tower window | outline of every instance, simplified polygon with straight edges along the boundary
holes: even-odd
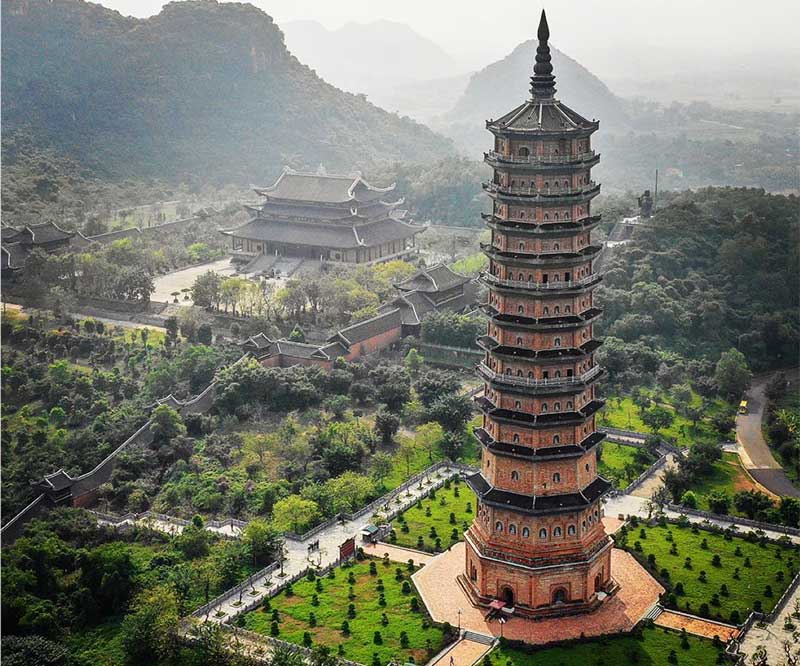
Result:
[[[517,531],[516,525],[512,524],[510,525],[509,526],[509,533],[512,535],[516,535]]]
[[[519,443],[520,439],[518,434],[514,434],[512,438],[512,442],[515,443]]]
[[[558,435],[554,435],[553,438],[553,444],[556,445],[560,444],[560,436]]]
[[[541,407],[541,411],[542,413],[546,413],[548,411],[548,407],[547,403],[542,403]]]
[[[575,535],[576,531],[575,525],[572,525],[568,526],[568,535]]]
[[[555,339],[554,337],[554,347],[560,347],[561,345],[561,339],[560,337],[556,337]]]
[[[519,472],[515,470],[511,472],[511,479],[516,481],[519,480]]]
[[[547,537],[547,531],[545,528],[541,528],[539,531],[539,538],[542,539],[546,539]]]
[[[554,473],[553,476],[553,482],[556,483],[560,483],[561,480],[560,473]]]
[[[530,532],[529,528],[525,527],[522,530],[522,535],[524,538],[528,538],[530,536]]]
[[[495,524],[495,531],[499,532],[503,532],[503,524],[501,521],[497,521]]]
[[[561,537],[562,535],[562,528],[560,527],[555,527],[553,533],[554,537]]]

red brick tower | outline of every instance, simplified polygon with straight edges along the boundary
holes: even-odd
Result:
[[[493,202],[493,213],[483,216],[492,232],[491,243],[481,246],[491,262],[483,278],[489,288],[487,334],[477,341],[486,354],[477,371],[485,381],[485,394],[477,401],[485,417],[476,434],[483,446],[481,472],[467,479],[478,498],[478,515],[466,534],[466,570],[462,582],[475,603],[486,605],[499,599],[522,615],[552,615],[592,610],[613,587],[610,571],[611,542],[601,525],[602,509],[600,500],[611,484],[597,475],[595,447],[605,436],[595,431],[595,415],[604,403],[596,397],[596,380],[603,374],[593,357],[601,342],[593,338],[593,324],[602,313],[593,303],[593,290],[602,278],[592,270],[601,247],[591,243],[590,232],[601,220],[590,213],[590,203],[599,190],[589,173],[600,157],[591,150],[590,137],[599,127],[556,100],[546,18],[542,11],[530,100],[486,126],[495,135],[494,150],[484,156],[495,172],[491,182],[483,184]]]

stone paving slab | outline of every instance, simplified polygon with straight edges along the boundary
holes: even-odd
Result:
[[[434,559],[434,555],[426,552],[405,548],[382,542],[372,544],[368,544],[364,546],[364,550],[367,554],[377,558],[383,558],[385,554],[388,554],[390,560],[396,562],[403,563],[407,563],[409,559],[413,560],[414,564],[427,564]]]
[[[426,666],[451,666],[451,657],[452,659],[452,666],[471,666],[477,662],[490,650],[492,646],[468,639],[460,639],[446,652],[436,661]]]
[[[485,620],[486,609],[474,607],[455,578],[464,570],[465,545],[462,541],[438,556],[411,577],[434,621],[449,623],[466,629],[487,635],[502,636],[535,644],[545,644],[561,640],[578,639],[583,634],[590,637],[630,631],[658,600],[664,589],[629,553],[618,549],[612,549],[612,575],[620,585],[619,591],[610,597],[594,612],[580,615],[536,620],[514,617],[503,625],[494,620]]]
[[[685,629],[689,633],[711,639],[717,636],[725,643],[739,636],[739,631],[737,627],[669,610],[664,610],[654,622],[655,625],[676,630]]]

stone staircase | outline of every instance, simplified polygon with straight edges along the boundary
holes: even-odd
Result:
[[[664,609],[659,603],[655,603],[650,609],[647,614],[644,615],[643,620],[650,620],[654,621],[663,613]]]

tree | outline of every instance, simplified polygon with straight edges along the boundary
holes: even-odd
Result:
[[[203,323],[198,326],[196,336],[199,343],[206,345],[211,345],[213,336],[211,326],[207,323]]]
[[[424,358],[415,348],[411,348],[406,355],[404,362],[406,369],[411,377],[415,377],[424,363]]]
[[[433,369],[423,373],[415,383],[414,388],[421,401],[424,406],[429,407],[438,399],[449,394],[458,392],[460,388],[460,381],[457,376],[450,372]]]
[[[662,430],[669,427],[674,422],[674,416],[673,412],[665,407],[656,405],[645,410],[641,415],[641,419],[653,433],[657,434]]]
[[[648,501],[649,506],[648,511],[648,515],[650,515],[650,510],[653,509],[659,514],[663,513],[664,508],[672,499],[671,494],[666,485],[661,485],[653,491]]]
[[[376,452],[371,458],[371,466],[370,470],[378,485],[382,490],[384,487],[384,479],[391,474],[393,467],[392,455],[384,452]]]
[[[218,309],[221,301],[221,291],[222,277],[214,271],[209,271],[197,277],[192,287],[192,298],[195,304],[201,307]]]
[[[435,400],[431,406],[427,409],[427,417],[429,420],[436,421],[441,424],[444,429],[451,432],[459,433],[463,431],[466,423],[472,415],[472,407],[470,399],[463,395],[455,393],[451,393],[442,396]]]
[[[759,491],[748,490],[735,493],[733,501],[737,510],[745,514],[748,518],[753,519],[760,513],[772,507],[773,503],[769,496]]]
[[[75,662],[66,647],[38,635],[30,636],[4,636],[0,644],[0,649],[2,653],[3,666],[73,666]]]
[[[152,413],[150,430],[153,436],[150,446],[156,452],[156,456],[161,465],[158,481],[160,483],[168,466],[178,459],[183,457],[188,458],[191,452],[191,441],[184,437],[186,430],[179,413],[167,405],[159,405]]]
[[[384,409],[379,409],[375,416],[375,431],[381,439],[383,443],[387,445],[391,443],[394,437],[398,431],[400,426],[400,418],[396,415]]]
[[[296,324],[288,337],[288,340],[293,342],[304,343],[306,342],[306,338],[305,334],[303,330],[298,323]]]
[[[401,437],[399,440],[398,453],[401,459],[405,460],[406,466],[406,476],[411,477],[411,464],[415,457],[418,449],[417,444],[413,439],[406,437]]]
[[[429,422],[419,426],[416,431],[415,436],[415,441],[428,452],[429,462],[432,462],[437,445],[441,442],[444,435],[442,427],[439,423],[433,422]]]
[[[752,379],[752,373],[744,355],[738,349],[733,348],[721,355],[716,367],[714,377],[721,394],[729,398],[736,399],[745,393]]]
[[[711,511],[721,515],[727,514],[730,506],[731,500],[730,496],[722,490],[712,490],[706,497]]]
[[[696,494],[692,491],[685,491],[681,497],[680,502],[685,507],[692,509],[696,509],[698,504]]]
[[[274,559],[276,553],[280,547],[283,541],[282,536],[278,530],[262,519],[253,519],[249,521],[242,534],[242,538],[243,542],[249,550],[251,554],[254,567],[259,567],[264,566]]]
[[[167,340],[170,344],[174,344],[178,340],[179,324],[178,319],[174,316],[169,316],[165,321],[164,325],[166,330]]]
[[[176,597],[171,589],[164,587],[156,587],[143,590],[135,599],[121,625],[121,642],[128,662],[132,664],[153,663],[170,660],[176,655],[179,645],[180,619]]]
[[[278,530],[297,533],[311,525],[320,515],[319,508],[316,502],[305,499],[297,495],[291,495],[276,502],[273,508],[273,523]]]
[[[791,527],[796,527],[800,526],[800,499],[793,497],[781,497],[778,510],[783,524],[787,525]]]

